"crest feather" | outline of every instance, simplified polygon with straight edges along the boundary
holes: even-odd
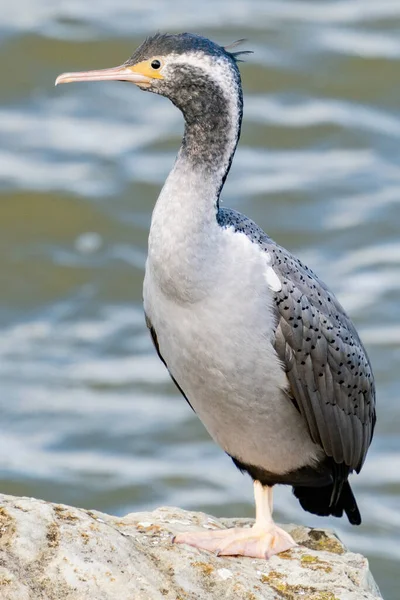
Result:
[[[233,52],[230,51],[235,48],[241,44],[248,41],[244,38],[241,38],[224,47],[224,50],[237,62],[243,62],[239,57],[238,59],[239,56],[252,54],[254,52],[250,50],[241,50]]]

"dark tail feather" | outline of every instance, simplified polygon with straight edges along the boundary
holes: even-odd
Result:
[[[301,487],[299,486],[293,487],[293,493],[299,501],[303,509],[311,513],[321,516],[327,516],[332,515],[338,517],[342,517],[345,511],[350,523],[354,525],[361,525],[361,516],[354,496],[348,481],[344,481],[340,494],[332,504],[332,496],[334,492],[334,488],[333,484],[319,488],[317,487]]]

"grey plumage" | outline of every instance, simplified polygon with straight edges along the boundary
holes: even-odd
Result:
[[[270,255],[272,267],[281,280],[282,289],[274,294],[274,303],[276,322],[274,346],[279,357],[284,365],[294,399],[307,423],[313,441],[323,447],[324,451],[338,464],[343,463],[358,472],[361,468],[371,441],[375,422],[375,389],[371,366],[365,349],[352,323],[340,304],[324,283],[307,267],[289,252],[277,244],[252,221],[243,215],[231,209],[221,208],[218,215],[219,222],[222,227],[230,227],[244,233]]]

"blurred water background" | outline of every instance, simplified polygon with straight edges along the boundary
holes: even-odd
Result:
[[[331,285],[355,321],[370,354],[377,382],[379,417],[374,442],[362,474],[352,480],[365,523],[354,529],[342,520],[322,520],[303,512],[289,490],[279,489],[276,499],[277,519],[334,527],[351,549],[366,554],[386,600],[398,600],[398,574],[400,567],[400,412],[399,394],[400,210],[400,3],[396,0],[314,0],[203,0],[202,5],[182,1],[100,0],[94,4],[73,0],[21,0],[18,4],[1,1],[0,124],[0,396],[1,425],[0,488],[3,493],[33,496],[119,514],[169,504],[230,516],[253,515],[252,485],[214,444],[169,379],[156,356],[144,323],[140,299],[151,210],[178,148],[183,127],[180,114],[169,102],[122,83],[76,84],[54,89],[54,79],[59,72],[113,66],[123,62],[147,34],[157,31],[197,31],[223,44],[244,37],[253,53],[241,67],[245,94],[245,113],[242,139],[223,196],[225,204],[247,213],[281,243],[299,255]]]

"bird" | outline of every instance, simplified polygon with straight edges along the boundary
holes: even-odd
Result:
[[[165,96],[182,112],[185,124],[182,142],[173,166],[155,204],[151,220],[143,291],[145,319],[156,349],[171,378],[216,443],[231,457],[235,465],[253,479],[256,517],[253,527],[181,532],[173,541],[226,556],[245,556],[267,559],[296,545],[291,535],[273,521],[273,489],[276,484],[290,485],[303,510],[321,516],[347,517],[351,524],[359,525],[362,518],[349,482],[349,474],[361,471],[372,439],[376,418],[374,379],[370,361],[354,325],[335,296],[317,275],[295,256],[270,238],[254,221],[235,210],[221,206],[220,197],[239,141],[243,114],[243,95],[239,65],[245,52],[232,45],[225,47],[194,33],[158,33],[147,38],[122,65],[110,69],[60,74],[55,83],[119,80],[131,82],[143,91]]]

